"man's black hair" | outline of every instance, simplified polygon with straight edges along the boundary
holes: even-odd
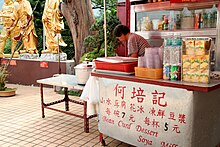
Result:
[[[130,30],[127,26],[120,24],[118,25],[114,28],[113,33],[116,37],[120,37],[122,34],[125,35],[131,32],[130,31]]]

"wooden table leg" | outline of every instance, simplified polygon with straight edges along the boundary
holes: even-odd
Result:
[[[66,111],[69,111],[69,101],[68,92],[68,88],[64,88],[64,93],[65,95],[64,99],[65,103],[65,107]]]
[[[42,118],[45,118],[44,110],[44,106],[43,93],[43,84],[40,84],[40,88],[41,98],[41,104],[42,114]]]
[[[87,101],[84,101],[84,116],[83,114],[84,120],[84,132],[89,133],[89,119],[87,117]]]

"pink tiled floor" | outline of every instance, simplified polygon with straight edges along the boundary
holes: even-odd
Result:
[[[97,118],[90,119],[90,133],[83,133],[83,119],[78,118],[61,113],[45,109],[45,118],[41,118],[40,93],[40,87],[24,86],[20,85],[8,84],[7,87],[13,87],[17,88],[17,92],[16,96],[12,97],[0,97],[0,147],[44,147],[77,147],[81,146],[86,147],[97,147],[101,146],[99,142],[99,133],[97,127]],[[63,98],[63,96],[55,93],[53,88],[44,88],[45,98],[46,102],[50,102],[52,100],[57,100],[57,98]],[[130,146],[107,136],[104,136],[107,146],[112,147],[125,147]],[[83,112],[82,106],[70,105],[70,110],[79,113]],[[64,109],[64,104],[60,104],[55,107],[65,110]],[[73,99],[80,99],[77,97],[70,97]]]

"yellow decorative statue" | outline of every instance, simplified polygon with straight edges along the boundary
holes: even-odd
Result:
[[[16,0],[16,2],[18,2],[19,6],[18,4],[17,10],[18,16],[18,20],[17,24],[20,29],[20,34],[21,35],[17,36],[17,39],[21,39],[19,38],[22,37],[23,44],[24,46],[24,50],[21,50],[20,53],[29,53],[33,54],[34,53],[38,53],[37,48],[37,36],[36,34],[33,20],[32,9],[30,4],[29,1],[25,0]]]
[[[42,53],[58,53],[59,44],[61,46],[67,46],[67,45],[63,40],[60,33],[63,28],[64,30],[64,24],[62,20],[62,15],[59,9],[59,5],[62,0],[46,0],[43,14],[42,19],[43,25],[45,30],[46,40],[46,45],[47,49],[42,51]]]
[[[10,38],[12,43],[11,51],[13,54],[17,41],[13,38],[18,35],[20,30],[19,29],[16,25],[18,20],[18,17],[16,8],[18,5],[18,3],[13,1],[14,0],[4,0],[5,3],[4,4],[1,11],[0,10],[0,15],[3,26],[3,28],[1,32],[0,39],[0,54],[2,55],[4,53],[4,49],[6,42],[7,39]]]

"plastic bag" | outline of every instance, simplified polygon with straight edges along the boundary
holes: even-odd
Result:
[[[88,80],[80,97],[81,100],[84,100],[91,104],[98,104],[99,102],[99,85],[98,81],[96,77],[90,75],[90,76]]]

